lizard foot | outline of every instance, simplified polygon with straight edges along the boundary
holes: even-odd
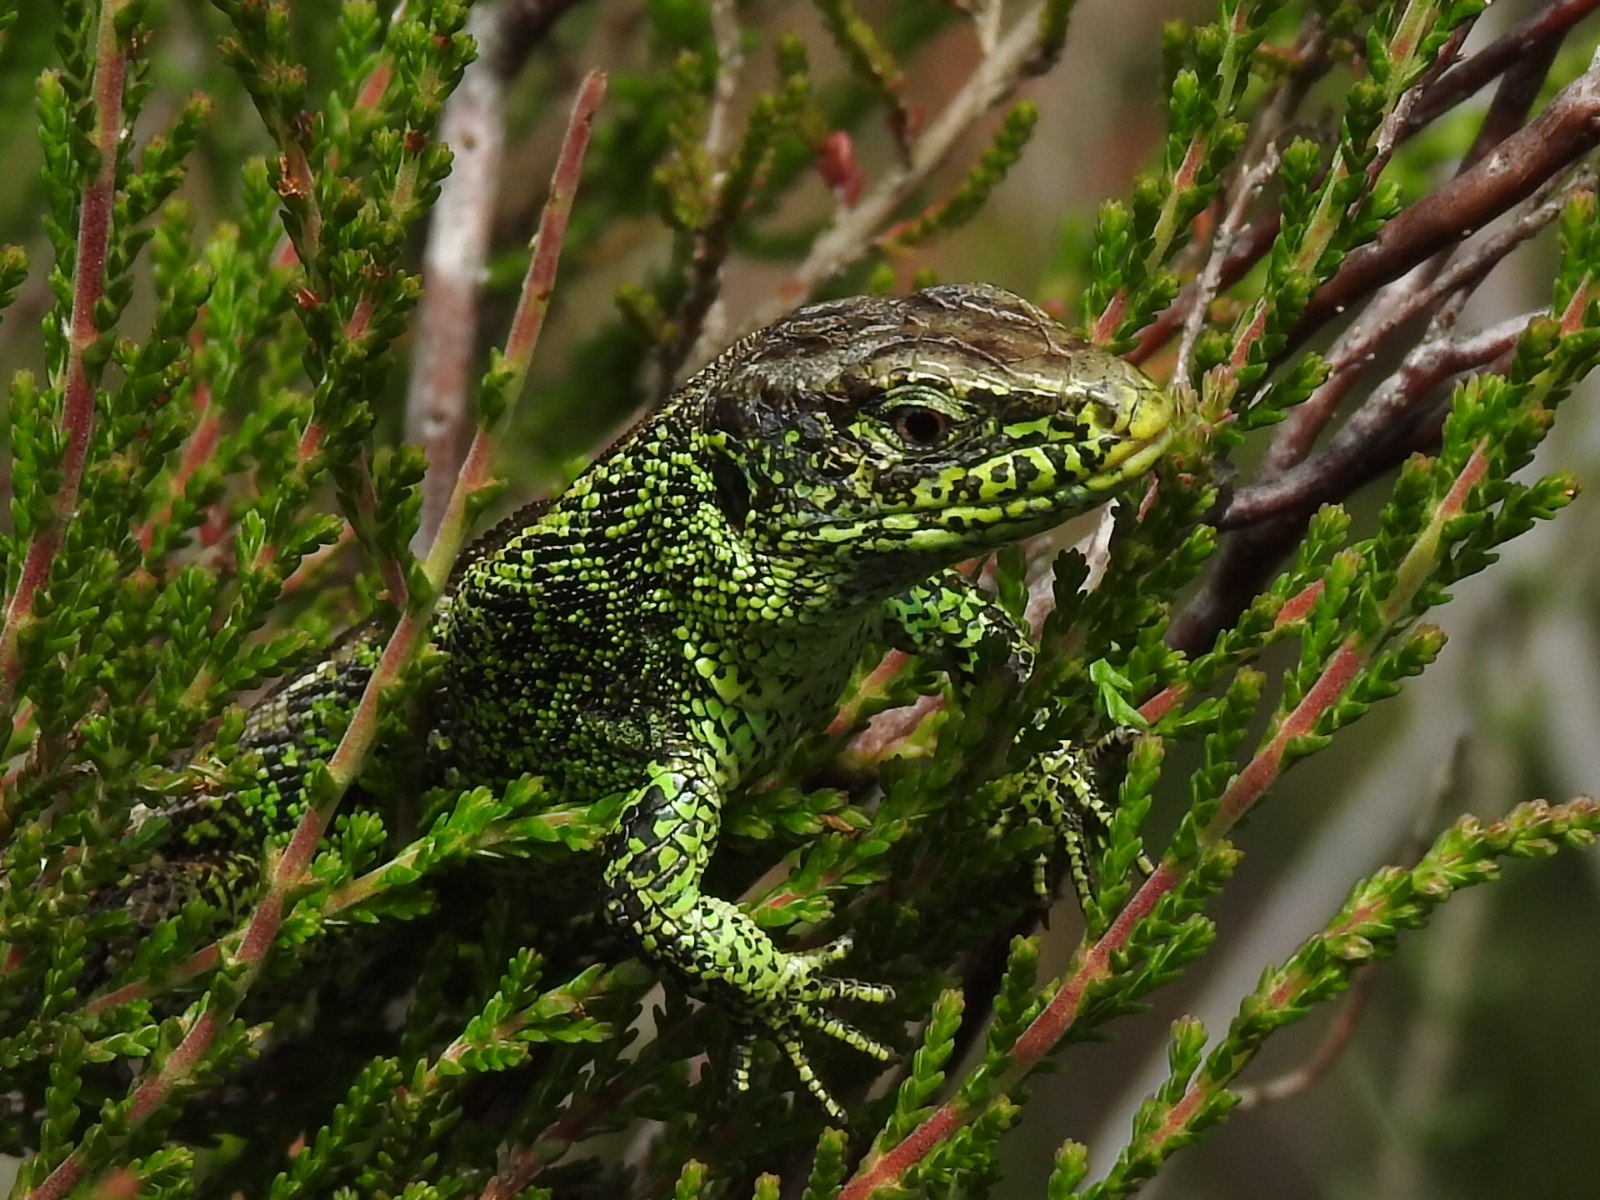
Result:
[[[1058,845],[1067,857],[1074,893],[1081,907],[1088,911],[1098,888],[1093,854],[1112,824],[1115,808],[1102,797],[1095,783],[1095,764],[1107,749],[1124,744],[1133,731],[1118,730],[1086,748],[1064,741],[1038,758],[1025,781],[1017,802],[1000,824],[1021,823],[1054,831]],[[1033,861],[1033,890],[1043,906],[1054,899],[1047,875],[1052,852],[1047,846]],[[1146,876],[1154,869],[1142,852],[1135,864]]]
[[[736,1051],[733,1076],[735,1091],[744,1092],[750,1087],[750,1072],[755,1044],[764,1037],[774,1042],[788,1057],[802,1083],[833,1120],[843,1123],[849,1120],[845,1111],[826,1089],[810,1063],[799,1033],[802,1026],[820,1031],[882,1062],[893,1057],[891,1049],[823,1009],[822,1004],[840,999],[876,1003],[892,1001],[894,990],[884,985],[822,975],[819,971],[848,955],[853,941],[847,934],[816,950],[785,955],[778,982],[743,1019],[744,1033]]]

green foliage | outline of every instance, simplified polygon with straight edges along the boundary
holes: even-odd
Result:
[[[1528,474],[1560,404],[1600,357],[1600,227],[1592,188],[1568,189],[1548,303],[1506,350],[1454,385],[1427,450],[1402,460],[1378,512],[1308,501],[1294,541],[1231,612],[1186,641],[1184,607],[1220,558],[1213,458],[1317,408],[1339,378],[1339,345],[1302,352],[1316,294],[1423,189],[1431,148],[1399,137],[1410,100],[1476,1],[1328,7],[1300,40],[1305,6],[1223,0],[1215,22],[1165,36],[1164,139],[1126,199],[1108,201],[1076,264],[1088,336],[1130,350],[1180,291],[1206,281],[1207,228],[1276,221],[1253,269],[1213,276],[1171,386],[1191,410],[1149,494],[1121,505],[1097,585],[1078,554],[1006,552],[992,574],[1004,607],[1043,615],[1040,664],[1026,686],[955,689],[930,665],[872,648],[835,720],[731,802],[712,885],[786,942],[852,934],[852,972],[894,985],[895,1003],[845,1016],[904,1055],[886,1076],[846,1047],[817,1045],[817,1068],[851,1105],[855,1129],[829,1130],[769,1046],[745,1097],[726,1090],[734,1032],[715,1006],[694,1010],[670,983],[663,999],[592,910],[596,858],[617,798],[550,796],[538,781],[422,792],[411,714],[431,682],[424,627],[439,581],[412,557],[425,463],[399,436],[398,387],[421,288],[417,241],[452,161],[437,132],[447,99],[476,55],[463,3],[343,4],[330,16],[268,0],[216,0],[215,6],[63,3],[47,16],[0,4],[4,54],[38,76],[31,98],[5,80],[0,105],[40,146],[27,226],[5,209],[0,307],[43,314],[8,383],[0,711],[10,722],[0,808],[0,1066],[17,1101],[0,1114],[0,1149],[23,1160],[12,1194],[300,1197],[726,1193],[832,1195],[989,1193],[1007,1131],[1028,1118],[1028,1077],[1147,1005],[1213,944],[1212,904],[1242,856],[1231,835],[1290,766],[1307,760],[1436,658],[1444,636],[1422,620],[1511,540],[1573,499],[1570,476]],[[636,17],[645,36],[614,77],[567,249],[567,270],[618,300],[557,355],[510,443],[544,480],[706,355],[741,319],[718,311],[729,266],[759,260],[793,271],[783,302],[928,269],[918,253],[979,216],[1027,147],[1039,114],[1014,86],[1056,61],[1071,4],[1051,2],[985,33],[995,75],[969,117],[1000,111],[988,143],[945,180],[926,165],[937,124],[905,95],[931,36],[965,17],[928,0],[865,8],[817,0],[831,49],[696,0],[658,0]],[[1326,1003],[1462,887],[1495,878],[1498,861],[1594,842],[1600,809],[1579,800],[1455,823],[1413,867],[1380,870],[1249,995],[1214,1046],[1188,1017],[1172,1025],[1167,1070],[1105,1178],[1086,1186],[1086,1149],[1064,1140],[1046,1190],[1051,1198],[1125,1196],[1233,1111],[1236,1079],[1269,1037]],[[275,874],[294,846],[239,847],[269,866],[258,895],[205,894],[148,926],[117,901],[133,870],[167,851],[169,816],[206,781],[255,780],[237,748],[251,695],[370,616],[401,629],[369,730],[374,762],[320,748],[303,872]],[[1113,813],[1100,830],[1085,936],[1066,968],[1044,971],[1037,938],[1011,935],[1033,906],[1030,870],[1048,835],[997,819],[1060,740],[1099,741]],[[486,369],[471,397],[477,429],[499,428],[517,400],[526,358],[480,345]],[[1283,111],[1329,75],[1341,88],[1332,127],[1289,122]],[[562,107],[561,44],[524,85],[538,120]],[[604,250],[648,225],[662,234],[653,264],[619,272]],[[204,95],[172,91],[173,44],[205,47]],[[490,301],[528,260],[509,249],[491,274]],[[864,194],[884,198],[846,246]],[[493,491],[476,479],[468,515]]]

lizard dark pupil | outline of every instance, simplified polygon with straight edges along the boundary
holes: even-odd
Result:
[[[949,417],[932,409],[918,407],[901,410],[896,416],[895,431],[908,446],[923,448],[933,447],[943,441],[949,428]]]

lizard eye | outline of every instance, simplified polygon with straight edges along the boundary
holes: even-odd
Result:
[[[892,426],[895,433],[908,448],[921,449],[930,449],[938,446],[947,438],[952,426],[952,420],[948,415],[928,407],[918,406],[907,406],[896,410],[893,417]]]

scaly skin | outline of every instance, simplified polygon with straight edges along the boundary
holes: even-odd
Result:
[[[1000,638],[1019,676],[1032,666],[1028,640],[999,609],[948,567],[1093,508],[1155,461],[1166,440],[1172,405],[1150,381],[1109,354],[1078,342],[1032,305],[989,286],[941,286],[906,297],[862,297],[811,306],[741,341],[695,377],[548,506],[518,514],[467,554],[444,606],[436,643],[444,664],[434,748],[462,782],[492,784],[536,774],[562,803],[624,796],[617,825],[604,846],[604,915],[643,955],[755,1035],[773,1037],[830,1114],[843,1116],[808,1066],[798,1031],[808,1025],[880,1058],[889,1052],[826,1011],[830,1000],[884,1001],[887,988],[826,974],[849,949],[847,938],[809,954],[786,953],[733,904],[701,891],[728,790],[773,766],[800,734],[830,718],[864,645],[883,640],[926,655],[961,676],[972,675],[983,643]],[[365,675],[349,652],[336,669],[321,663],[279,691],[273,712],[252,721],[249,741],[266,749],[283,786],[268,787],[265,825],[280,829],[297,811],[292,780],[313,697],[326,709]],[[1071,839],[1079,813],[1057,813]]]

